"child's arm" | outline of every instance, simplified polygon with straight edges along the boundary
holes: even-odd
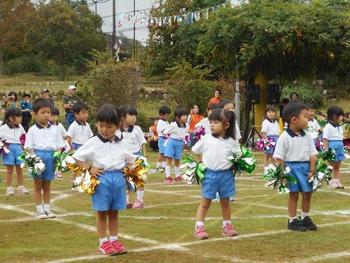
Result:
[[[311,157],[310,155],[310,171],[309,169],[308,179],[310,179],[314,176],[316,167],[316,162],[317,158],[316,155],[312,155]]]
[[[278,158],[274,158],[275,164],[275,165],[279,166],[280,164],[283,168],[284,165],[284,161],[283,160]]]
[[[148,157],[147,156],[146,144],[143,144],[142,147],[142,149],[144,157]]]
[[[323,143],[323,149],[326,149],[324,150],[328,149],[329,146],[328,139],[324,138],[322,139]]]
[[[99,169],[99,168],[93,166],[86,162],[80,161],[76,159],[75,160],[76,162],[78,166],[79,166],[88,171],[91,175],[96,176],[101,176],[103,172],[103,169]]]

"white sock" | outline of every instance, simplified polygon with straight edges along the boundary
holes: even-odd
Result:
[[[307,216],[309,215],[308,212],[303,212],[302,210],[301,214],[301,218],[302,220]]]
[[[171,175],[170,176],[171,168],[170,166],[165,166],[165,175],[166,177],[170,177]]]
[[[219,200],[220,200],[220,197],[218,192],[216,192],[216,199]]]
[[[202,221],[196,221],[196,226],[195,224],[196,229],[198,227],[203,227],[204,226],[204,222]]]
[[[50,210],[50,204],[44,204],[43,207],[45,212],[51,211]]]
[[[174,172],[176,177],[180,176],[180,167],[174,167]]]
[[[162,167],[162,163],[161,162],[157,162],[156,168],[161,168]]]
[[[36,208],[37,212],[39,213],[43,211],[43,208],[44,210],[42,203],[41,205],[37,205]]]
[[[110,236],[109,240],[112,241],[118,240],[118,236]]]
[[[226,226],[227,224],[231,224],[231,221],[229,220],[223,220],[223,226]]]
[[[289,222],[291,222],[295,219],[297,219],[297,217],[295,216],[293,217],[289,217]]]
[[[164,161],[165,162],[161,162],[162,169],[163,168],[167,167],[166,166],[166,162]]]
[[[137,195],[137,199],[142,202],[143,202],[144,194],[144,190],[137,190],[136,195]]]
[[[108,239],[107,237],[103,237],[105,238],[101,238],[99,239],[100,245],[101,245],[109,240]]]

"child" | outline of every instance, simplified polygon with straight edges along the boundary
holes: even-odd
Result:
[[[95,193],[92,197],[93,208],[97,211],[97,218],[96,223],[100,242],[99,250],[102,254],[113,255],[127,252],[123,245],[118,239],[118,211],[125,209],[126,203],[125,189],[126,187],[126,181],[120,170],[126,165],[124,164],[134,162],[135,158],[124,146],[115,134],[119,126],[120,120],[115,108],[111,105],[105,104],[98,112],[96,117],[98,134],[90,139],[81,147],[77,150],[73,156],[79,165],[89,171],[91,175],[98,176],[100,183],[96,188]],[[110,235],[109,240],[107,237],[107,228]],[[108,229],[107,226],[107,216],[108,218]]]
[[[149,127],[149,133],[147,138],[147,142],[151,145],[150,146],[153,150],[154,151],[159,151],[158,142],[158,135],[157,128],[158,118],[155,118],[151,127]]]
[[[165,182],[168,184],[172,184],[173,180],[170,174],[171,170],[171,165],[173,159],[174,161],[175,182],[181,182],[182,180],[180,173],[180,160],[182,159],[182,155],[184,143],[185,136],[188,131],[187,116],[187,112],[182,108],[177,108],[175,111],[175,117],[176,121],[171,123],[163,132],[170,135],[170,137],[165,143],[164,155],[166,159],[165,174]]]
[[[159,153],[157,164],[157,170],[160,172],[164,172],[164,171],[166,164],[164,154],[164,144],[166,140],[166,135],[164,131],[169,125],[167,119],[171,112],[171,109],[167,106],[162,106],[159,110],[159,119],[157,125],[157,130],[159,137],[158,141]]]
[[[316,146],[316,140],[317,140],[321,130],[321,128],[317,120],[315,118],[314,120],[314,115],[315,111],[313,107],[311,106],[309,106],[308,123],[307,130],[309,134],[310,134],[314,141],[314,142]]]
[[[93,136],[93,134],[89,124],[87,123],[88,117],[88,108],[86,104],[82,102],[77,102],[73,107],[73,111],[75,116],[75,120],[69,127],[67,133],[67,140],[71,147],[75,150],[76,150],[82,146],[87,140]]]
[[[239,144],[236,139],[235,117],[233,112],[220,109],[215,109],[209,117],[211,128],[211,133],[207,134],[198,142],[192,147],[192,151],[197,154],[201,154],[203,163],[207,167],[205,171],[205,176],[202,182],[202,199],[197,212],[197,221],[195,227],[194,237],[198,239],[207,239],[208,235],[204,227],[204,222],[206,214],[211,204],[212,200],[216,198],[216,193],[219,193],[223,219],[222,236],[236,236],[237,234],[231,222],[231,217],[230,196],[234,195],[235,189],[235,184],[234,175],[231,169],[232,165],[228,158],[234,154],[240,156],[241,152]]]
[[[12,186],[12,176],[14,168],[15,168],[17,176],[18,189],[18,193],[25,194],[29,193],[23,184],[24,183],[23,172],[21,167],[22,161],[18,160],[18,158],[22,153],[22,146],[20,141],[20,137],[25,133],[25,131],[21,124],[22,118],[22,113],[20,109],[14,108],[10,108],[6,110],[5,115],[4,123],[0,127],[0,138],[8,143],[9,153],[3,153],[3,165],[5,165],[7,170],[6,183],[7,188],[6,193],[8,195],[14,195],[15,192]]]
[[[276,143],[279,137],[280,131],[279,124],[276,119],[276,111],[274,107],[272,106],[267,106],[265,113],[265,118],[262,124],[262,130],[261,130],[263,139],[264,138],[266,138]],[[265,149],[264,166],[264,172],[266,172],[268,166],[272,160],[272,156],[274,152],[275,148],[275,146],[270,147],[270,149],[266,150]]]
[[[203,127],[205,131],[205,134],[209,134],[211,132],[210,125],[209,117],[211,113],[213,110],[218,108],[218,105],[216,104],[209,104],[207,110],[207,117],[206,117],[199,122],[195,125],[196,128]]]
[[[59,122],[58,117],[60,113],[58,108],[54,107],[53,106],[51,114],[50,123],[51,125],[55,125],[59,130],[63,140],[64,141],[66,140],[67,132],[62,123]],[[55,175],[56,175],[57,178],[63,178],[62,174],[60,171],[56,171]]]
[[[323,149],[333,148],[336,152],[336,160],[331,164],[333,168],[334,174],[334,178],[330,182],[330,187],[334,189],[344,189],[344,186],[340,182],[340,171],[341,161],[345,159],[344,151],[343,136],[343,129],[341,126],[344,116],[344,110],[337,106],[333,106],[328,108],[327,115],[328,122],[323,131]]]
[[[31,110],[32,112],[32,104],[30,101],[31,96],[27,93],[26,92],[23,96],[23,101],[21,102],[22,116],[22,125],[25,131],[27,132],[32,119]]]
[[[122,140],[125,145],[126,149],[132,153],[136,156],[146,155],[146,150],[145,146],[146,142],[143,131],[139,126],[135,125],[137,117],[137,109],[133,106],[128,105],[120,108],[121,115],[123,119],[121,130],[122,132]],[[142,209],[144,206],[144,188],[138,188],[136,194],[137,198],[131,208],[138,209]],[[129,201],[127,199],[127,206],[130,206]],[[128,195],[127,198],[128,199]]]
[[[51,113],[52,104],[48,99],[38,98],[33,103],[33,108],[34,116],[36,120],[36,124],[29,129],[24,147],[33,151],[39,157],[40,157],[45,164],[46,168],[44,172],[39,175],[33,177],[34,181],[34,197],[36,205],[37,214],[39,219],[52,218],[57,216],[51,211],[50,204],[50,192],[51,182],[55,177],[55,167],[53,155],[54,151],[64,148],[64,142],[59,130],[56,126],[49,124]]]
[[[287,129],[282,133],[277,142],[273,157],[277,163],[285,166],[291,169],[291,174],[297,181],[297,183],[289,185],[290,193],[289,192],[288,209],[289,216],[288,225],[288,229],[294,231],[317,230],[317,226],[312,221],[308,214],[310,209],[311,199],[313,190],[312,183],[308,180],[314,176],[315,171],[317,151],[310,134],[303,130],[306,129],[308,122],[308,107],[304,104],[300,102],[290,102],[285,107],[283,111],[283,119],[288,125]],[[302,196],[301,213],[301,218],[296,217],[299,194],[300,192]]]
[[[223,108],[222,109],[234,112],[235,110],[235,106],[233,102],[225,98],[221,100],[219,104],[219,108]],[[236,140],[240,142],[241,136],[239,125],[236,121],[235,125],[236,133]]]

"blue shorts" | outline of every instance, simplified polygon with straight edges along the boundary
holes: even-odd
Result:
[[[39,179],[47,181],[51,181],[54,180],[55,176],[55,163],[53,155],[54,151],[52,150],[39,150],[35,149],[34,152],[37,156],[41,158],[44,163],[46,168],[42,174],[36,176],[32,178],[35,179]]]
[[[164,156],[170,158],[177,160],[181,160],[182,159],[183,147],[184,143],[183,140],[175,139],[171,138],[166,141],[165,146]]]
[[[99,177],[100,183],[96,188],[95,193],[92,197],[92,201],[94,210],[99,211],[109,211],[122,210],[126,208],[126,181],[120,170],[114,170],[112,171],[106,171]]]
[[[82,145],[83,144],[79,144],[72,142],[72,148],[75,150],[79,149]]]
[[[202,195],[203,197],[211,200],[216,198],[216,193],[218,193],[220,198],[229,198],[235,194],[235,178],[232,170],[224,170],[214,171],[207,168],[205,171],[205,176],[202,182]]]
[[[167,139],[168,138],[161,136],[163,137],[159,137],[158,142],[159,153],[164,154],[165,146],[164,147],[165,142]]]
[[[345,158],[344,149],[344,145],[342,140],[329,140],[329,142],[328,146],[333,149],[335,150],[336,154],[336,161],[343,161]]]
[[[308,162],[286,162],[284,167],[289,167],[291,170],[290,175],[297,179],[297,183],[295,184],[290,184],[289,186],[290,192],[313,192],[313,182],[309,183],[308,180],[308,176],[310,168],[310,163]]]
[[[269,148],[271,149],[268,150],[263,151],[266,153],[264,154],[273,154],[275,150],[275,147],[277,143],[277,141],[279,137],[278,135],[273,135],[271,136],[267,136],[267,138],[275,142],[275,145]]]
[[[18,159],[18,157],[22,154],[23,150],[21,144],[10,143],[8,146],[9,152],[8,154],[4,153],[2,157],[3,159],[3,165],[16,166],[22,165],[23,161]]]

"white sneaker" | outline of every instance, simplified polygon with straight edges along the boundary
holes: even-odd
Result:
[[[10,196],[15,195],[15,191],[14,191],[13,187],[9,186],[11,187],[7,187],[7,191],[6,192],[7,196]]]
[[[329,188],[333,189],[337,189],[338,188],[338,184],[336,179],[333,179],[329,181]]]
[[[24,187],[26,186],[18,186],[18,193],[23,194],[29,194],[29,191]]]
[[[51,211],[52,210],[49,210],[45,211],[45,212],[47,216],[47,218],[56,218],[56,214]]]
[[[48,217],[46,213],[42,210],[40,211],[38,211],[37,214],[37,218],[40,219],[47,219]]]

